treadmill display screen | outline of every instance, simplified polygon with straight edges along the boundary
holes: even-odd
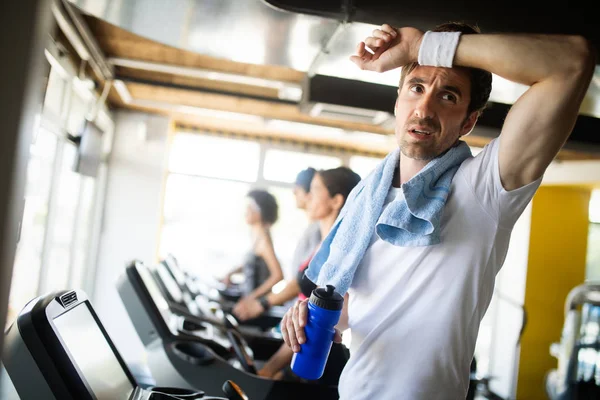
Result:
[[[144,285],[148,291],[151,297],[153,302],[158,309],[166,324],[170,326],[171,316],[170,308],[154,278],[151,274],[147,267],[142,264],[136,264],[136,269],[140,276],[142,280]]]
[[[183,294],[180,288],[174,278],[170,274],[167,269],[167,267],[163,264],[159,264],[156,266],[158,274],[162,281],[169,294],[174,301],[179,303],[183,302]]]
[[[183,285],[184,285],[186,281],[186,277],[185,276],[179,267],[179,266],[177,262],[172,256],[168,256],[165,261],[167,263],[170,270],[173,274],[178,284]]]
[[[97,400],[128,400],[134,390],[133,386],[99,327],[96,321],[85,303],[82,303],[54,319],[54,324],[64,344],[92,393]]]

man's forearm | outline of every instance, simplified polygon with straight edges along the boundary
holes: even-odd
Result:
[[[483,69],[509,80],[530,86],[552,76],[570,76],[585,68],[589,58],[594,56],[589,42],[581,36],[553,35],[488,34],[462,35],[454,59],[454,65],[473,67]]]

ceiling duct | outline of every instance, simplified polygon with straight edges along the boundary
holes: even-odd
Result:
[[[320,117],[355,122],[387,126],[393,118],[393,110],[397,93],[397,89],[391,86],[322,75],[316,75],[312,77],[307,77],[303,83],[302,98],[299,105],[301,111],[314,117]]]
[[[577,1],[567,7],[560,3],[553,5],[547,2],[538,0],[525,0],[505,2],[488,2],[477,0],[466,0],[455,4],[446,0],[431,0],[426,7],[408,7],[404,4],[387,0],[261,0],[265,3],[277,9],[295,13],[360,23],[379,25],[386,23],[397,26],[412,26],[422,30],[432,29],[435,25],[448,21],[463,21],[478,25],[486,33],[498,32],[513,33],[547,33],[580,34],[591,40],[600,49],[600,32],[595,21],[591,16],[595,15],[594,2]],[[516,18],[520,15],[528,18]],[[600,56],[596,62],[600,65]]]

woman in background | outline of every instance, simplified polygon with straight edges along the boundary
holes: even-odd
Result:
[[[318,221],[313,220],[308,213],[307,207],[310,191],[310,186],[313,178],[316,172],[316,168],[308,167],[297,174],[293,190],[297,208],[304,211],[309,219],[309,223],[302,234],[296,246],[291,263],[292,274],[296,273],[298,266],[302,264],[312,253],[321,241],[320,227]]]
[[[230,286],[232,274],[242,272],[244,276],[244,281],[241,285],[242,298],[249,299],[257,298],[269,293],[274,285],[283,279],[282,269],[276,256],[271,235],[271,228],[278,218],[278,205],[274,196],[265,190],[257,189],[250,191],[247,195],[247,200],[245,217],[247,224],[251,227],[252,246],[242,265],[229,273],[223,281]]]
[[[360,176],[346,166],[317,172],[312,180],[307,206],[307,211],[310,218],[319,222],[322,238],[326,237],[333,225],[349,194],[360,180]],[[271,293],[260,298],[247,299],[239,302],[233,310],[234,315],[242,321],[256,317],[273,305],[281,305],[294,298],[304,299],[309,296],[316,286],[304,276],[304,272],[318,247],[317,245],[308,259],[298,266],[297,279],[290,281],[280,293]],[[265,364],[259,372],[260,377],[281,378],[286,375],[292,379],[296,379],[288,368],[293,355],[292,350],[284,343],[280,348]],[[323,383],[336,385],[348,355],[348,351],[343,344],[334,343],[328,361],[324,375],[319,381]]]

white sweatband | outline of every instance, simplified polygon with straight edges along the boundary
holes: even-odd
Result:
[[[437,32],[427,31],[423,36],[418,55],[418,64],[425,66],[444,67],[451,68],[460,37],[461,32]]]

